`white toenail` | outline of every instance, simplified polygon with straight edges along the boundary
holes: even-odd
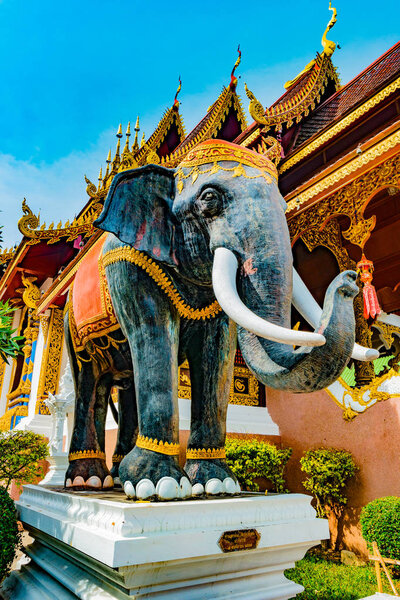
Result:
[[[135,489],[133,485],[130,481],[126,481],[124,485],[124,491],[128,498],[134,498],[135,496]]]
[[[143,479],[141,480],[140,480],[136,487],[136,494],[139,499],[146,499],[154,495],[155,495],[155,487],[151,480],[147,479]]]
[[[228,477],[226,478],[225,478],[223,482],[223,486],[225,493],[230,494],[235,494],[236,492],[236,484],[234,480],[232,478]]]
[[[206,482],[205,489],[206,494],[213,495],[217,495],[223,493],[223,486],[222,481],[217,478],[213,478]]]
[[[180,489],[179,485],[177,481],[171,477],[164,476],[160,479],[157,484],[156,489],[156,493],[159,498],[163,500],[171,500],[179,497],[180,493]]]
[[[192,495],[192,486],[189,481],[187,477],[182,477],[180,481],[180,495],[181,499],[189,497]]]
[[[204,487],[201,483],[197,483],[192,486],[192,495],[195,496],[199,496],[203,494],[204,492]]]
[[[86,485],[90,487],[97,488],[101,488],[102,486],[100,478],[96,476],[92,476],[86,481]]]
[[[108,488],[112,488],[114,484],[114,481],[111,475],[107,475],[103,482],[103,487],[104,489]]]

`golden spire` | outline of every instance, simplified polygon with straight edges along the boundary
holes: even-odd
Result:
[[[139,116],[137,116],[136,124],[135,125],[134,129],[135,133],[134,142],[132,147],[132,151],[136,152],[139,148],[138,139],[138,134],[140,130],[139,121]]]
[[[107,163],[111,163],[111,149],[109,149],[109,151],[106,161]]]
[[[102,183],[103,179],[102,174],[102,167],[100,167],[100,170],[98,180],[99,184],[98,182],[98,190],[100,190]]]
[[[178,110],[180,104],[178,100],[178,95],[181,90],[182,86],[181,76],[179,75],[178,81],[179,81],[178,87],[176,92],[174,100],[173,107],[176,110]]]
[[[238,81],[237,77],[235,75],[235,71],[236,69],[239,65],[241,61],[241,56],[240,45],[239,44],[237,50],[238,54],[238,57],[236,61],[232,70],[231,75],[230,88],[234,91],[236,88]]]
[[[333,13],[331,18],[322,37],[321,43],[324,49],[323,53],[329,57],[332,55],[336,47],[336,43],[326,38],[328,31],[333,27],[337,20],[337,12],[336,8],[332,7],[331,0],[329,2],[329,9]]]
[[[128,124],[126,132],[126,141],[123,153],[124,154],[129,152],[129,138],[131,134],[130,126],[130,122],[128,122]]]
[[[118,138],[122,138],[122,125],[120,122],[119,126],[116,136]]]
[[[141,141],[141,145],[139,146],[143,147],[145,143],[145,133],[143,132]]]

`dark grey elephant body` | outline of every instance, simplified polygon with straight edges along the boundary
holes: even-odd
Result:
[[[224,247],[239,265],[237,284],[240,297],[253,313],[275,325],[289,329],[292,288],[292,256],[284,211],[285,204],[273,180],[248,164],[235,173],[236,163],[221,159],[225,168],[214,167],[194,172],[183,164],[177,172],[153,165],[121,173],[115,177],[97,226],[111,233],[102,249],[107,279],[115,312],[129,347],[132,363],[131,368],[124,348],[124,371],[133,370],[136,394],[130,391],[131,421],[129,435],[133,447],[121,463],[119,474],[127,495],[143,498],[155,495],[162,499],[190,496],[190,483],[194,493],[235,493],[239,489],[223,458],[226,416],[236,343],[236,325],[224,312],[208,313],[204,319],[189,316],[195,311],[211,306],[215,300],[213,284],[213,258],[217,250]],[[300,392],[321,389],[335,380],[348,361],[354,344],[354,318],[352,300],[357,291],[354,272],[338,275],[328,290],[318,331],[327,338],[324,346],[293,350],[291,346],[259,337],[239,326],[239,343],[247,365],[261,381],[269,386]],[[186,357],[189,362],[192,386],[192,408],[188,458],[184,471],[179,467],[176,455],[166,453],[158,444],[178,445],[179,428],[178,401],[178,366]],[[130,251],[142,253],[150,263],[158,266],[182,301],[180,305],[145,267],[125,258]],[[78,471],[72,462],[68,476],[72,483]],[[136,405],[139,437],[135,446],[135,425]],[[84,462],[80,462],[80,476],[85,480]],[[81,436],[75,435],[76,443],[86,445]]]

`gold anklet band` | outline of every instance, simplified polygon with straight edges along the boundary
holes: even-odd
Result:
[[[68,457],[70,462],[71,461],[83,459],[94,458],[105,460],[106,456],[104,452],[93,450],[84,450],[82,451],[78,451],[70,453]]]
[[[225,459],[226,455],[225,448],[210,448],[204,449],[206,448],[198,449],[188,448],[186,452],[186,459]]]
[[[136,446],[145,449],[153,451],[159,453],[167,455],[178,455],[180,450],[179,444],[160,441],[140,435],[136,439]]]
[[[123,459],[126,456],[124,455],[120,455],[114,454],[112,457],[112,462],[115,463],[120,463]]]

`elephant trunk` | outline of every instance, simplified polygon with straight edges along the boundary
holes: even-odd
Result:
[[[261,257],[256,257],[257,268],[245,269],[244,277],[239,278],[243,303],[237,293],[235,284],[237,265],[235,254],[224,248],[216,248],[213,272],[214,292],[223,309],[238,325],[238,338],[241,351],[249,368],[260,381],[270,387],[296,392],[309,392],[321,389],[335,381],[346,365],[353,351],[355,324],[352,298],[358,293],[355,272],[349,271],[339,274],[333,281],[327,291],[319,324],[314,333],[293,331],[289,329],[291,294],[291,274],[271,271]],[[301,345],[295,351],[288,345]]]

